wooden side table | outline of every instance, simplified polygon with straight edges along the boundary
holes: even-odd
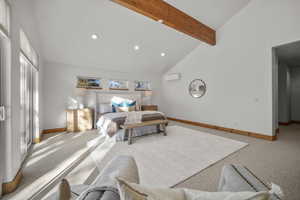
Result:
[[[141,107],[142,111],[158,111],[158,106],[156,105],[142,105]]]
[[[86,109],[72,109],[66,110],[67,116],[67,132],[77,132],[91,130],[93,129],[93,110],[88,108],[84,108]]]

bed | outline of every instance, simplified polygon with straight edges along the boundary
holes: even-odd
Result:
[[[162,112],[156,111],[138,111],[142,104],[142,93],[127,93],[97,93],[94,95],[95,99],[93,103],[95,108],[95,126],[99,131],[100,134],[103,134],[110,138],[114,138],[118,141],[126,141],[129,137],[121,127],[123,125],[128,122],[129,116],[134,117],[139,117],[140,122],[144,122],[156,120],[166,120],[166,116]],[[114,112],[112,104],[114,98],[124,99],[122,100],[127,101],[136,102],[134,110],[129,112]],[[148,126],[144,127],[135,128],[133,132],[134,137],[156,133],[160,130],[157,130],[157,126]]]

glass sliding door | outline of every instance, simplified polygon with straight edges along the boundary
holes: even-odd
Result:
[[[21,142],[21,149],[23,157],[24,159],[27,154],[28,150],[32,144],[33,143],[34,125],[35,127],[34,118],[34,101],[35,103],[34,97],[35,99],[34,88],[35,82],[34,77],[35,73],[37,73],[35,69],[32,64],[28,61],[24,55],[20,54],[20,68],[21,66],[20,73],[20,92],[21,101],[20,99],[21,107],[20,113],[21,115],[21,137],[22,135]]]

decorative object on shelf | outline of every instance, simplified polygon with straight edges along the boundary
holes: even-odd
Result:
[[[93,110],[88,108],[83,108],[85,109],[70,109],[66,110],[67,114],[67,132],[77,132],[91,130],[93,129]]]
[[[151,91],[151,85],[150,81],[135,81],[135,91]]]
[[[77,88],[94,89],[102,89],[102,79],[100,78],[81,77],[77,77]]]
[[[172,74],[168,74],[165,76],[165,80],[168,81],[176,81],[181,79],[181,74],[179,73],[174,73]]]
[[[143,111],[158,111],[158,106],[156,105],[143,105],[141,106],[142,110]]]
[[[190,95],[194,98],[200,98],[204,96],[206,92],[207,88],[206,89],[206,84],[203,80],[199,79],[196,79],[192,81],[189,86],[189,91]]]
[[[113,79],[109,80],[109,89],[112,90],[129,90],[129,81],[127,80],[120,80]]]

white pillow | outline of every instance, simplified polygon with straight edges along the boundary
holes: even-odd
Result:
[[[184,189],[186,200],[268,200],[270,199],[270,195],[269,192],[257,192],[259,193],[253,192],[208,192],[200,191],[196,190]]]
[[[105,103],[101,104],[100,103],[99,109],[100,113],[104,114],[105,113],[111,113],[112,111],[112,105],[108,103],[103,104]]]
[[[269,200],[271,195],[267,192],[262,192],[258,193],[254,192],[205,192],[196,190],[184,189],[157,188],[142,186],[138,184],[128,182],[120,177],[117,178],[118,188],[120,196],[120,200]]]
[[[154,188],[142,186],[138,184],[128,182],[125,180],[119,177],[118,179],[117,177],[117,183],[120,196],[120,200],[185,200],[184,191],[181,189],[160,188]]]

